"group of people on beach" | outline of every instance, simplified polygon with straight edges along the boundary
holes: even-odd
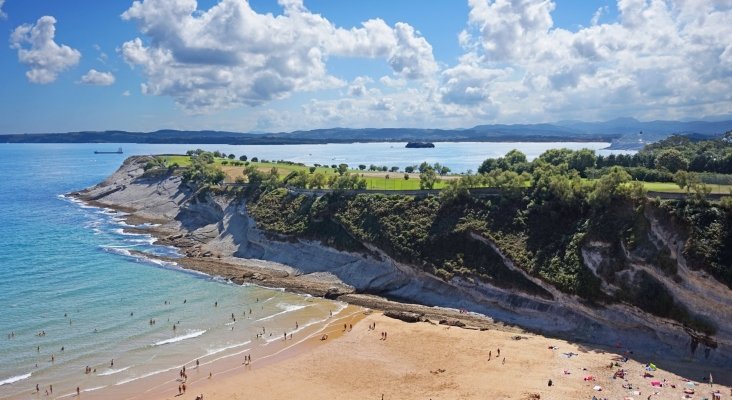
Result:
[[[185,394],[188,375],[184,365],[179,372],[180,376],[179,395]],[[87,365],[84,369],[84,375],[96,374],[97,368]],[[283,334],[283,340],[293,340],[293,334],[285,331]],[[268,330],[263,325],[261,333],[256,334],[257,338],[263,338]],[[245,356],[244,364],[249,366],[252,361],[251,354]],[[34,335],[37,337],[46,337],[46,330],[40,330]],[[149,326],[156,326],[157,319],[151,318],[147,321]],[[51,384],[45,391],[47,395],[53,395],[53,386]],[[15,339],[16,334],[14,331],[7,334],[8,339]],[[172,328],[175,333],[180,321],[174,322]],[[55,355],[51,353],[49,362],[55,363]],[[352,330],[352,325],[344,325],[344,330]],[[35,392],[40,393],[41,387],[36,383]],[[77,386],[75,391],[78,396],[81,392],[81,388]],[[236,322],[236,317],[234,313],[231,313],[231,320]],[[295,330],[299,330],[299,323],[295,320]],[[114,367],[114,360],[112,359],[109,364],[110,368]],[[173,303],[166,299],[163,304],[168,305]],[[214,308],[218,308],[218,300],[213,303]],[[42,352],[39,344],[36,349],[38,353]],[[248,312],[251,316],[253,312],[252,308],[248,308]],[[130,311],[129,316],[133,317],[135,313]],[[63,316],[70,321],[66,312]],[[187,304],[187,299],[183,299],[183,304]],[[247,316],[247,311],[245,308],[243,315]],[[65,347],[61,346],[61,352],[64,352]],[[196,359],[196,366],[199,367],[199,361]],[[196,398],[203,399],[203,394]],[[213,376],[209,371],[209,379]],[[99,333],[95,327],[94,333]],[[334,313],[330,310],[330,317]],[[257,297],[256,302],[260,302]],[[268,335],[272,337],[272,332]],[[169,323],[171,318],[168,318]]]

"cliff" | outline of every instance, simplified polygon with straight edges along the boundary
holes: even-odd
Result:
[[[167,170],[143,171],[148,157],[131,157],[114,174],[97,186],[73,194],[82,200],[132,213],[129,220],[152,221],[162,224],[155,232],[167,242],[177,245],[190,259],[256,259],[291,267],[293,274],[333,276],[359,293],[374,294],[401,301],[463,309],[484,314],[502,322],[587,343],[609,346],[619,344],[643,357],[699,361],[732,369],[732,298],[726,273],[725,254],[701,260],[689,242],[706,240],[671,209],[658,204],[614,204],[600,215],[578,210],[532,209],[520,199],[481,200],[465,197],[450,200],[365,194],[353,196],[296,194],[280,188],[266,193],[249,190],[201,190],[189,187],[179,175]],[[723,241],[722,252],[729,251],[728,232],[711,240]],[[718,267],[719,271],[700,266],[701,262]]]

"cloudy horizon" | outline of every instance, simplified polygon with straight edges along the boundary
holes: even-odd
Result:
[[[84,0],[71,10],[50,0],[0,0],[0,25],[7,34],[7,46],[0,53],[4,91],[0,101],[7,116],[0,122],[0,133],[11,133],[116,129],[149,131],[166,128],[273,132],[336,127],[378,127],[459,128],[491,123],[528,123],[578,120],[593,121],[629,117],[645,120],[683,120],[732,114],[732,0],[629,0],[585,2],[536,0],[482,0],[421,2],[402,0],[345,5],[319,0],[143,0],[105,4]]]

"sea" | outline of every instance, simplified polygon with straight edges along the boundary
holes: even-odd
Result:
[[[250,146],[208,145],[86,144],[0,144],[0,339],[0,399],[38,399],[53,385],[53,393],[47,398],[63,398],[75,395],[76,387],[99,398],[115,398],[118,388],[143,381],[174,377],[183,365],[191,366],[198,359],[200,369],[208,368],[220,359],[244,359],[245,354],[255,354],[261,358],[295,344],[298,338],[316,335],[345,309],[347,304],[251,285],[237,285],[215,276],[186,271],[173,262],[161,262],[153,256],[179,257],[176,249],[158,245],[150,235],[125,232],[124,214],[110,210],[88,206],[66,197],[66,193],[96,184],[115,171],[127,156],[145,154],[174,154],[197,148],[266,159],[326,164],[338,163],[397,166],[439,162],[457,172],[475,171],[484,158],[500,156],[516,147],[532,158],[551,147],[603,149],[608,143],[437,143],[435,149],[405,149],[403,143],[371,143],[357,144]],[[125,154],[94,154],[94,150],[113,151],[122,146]],[[284,334],[294,334],[292,344],[282,338]]]

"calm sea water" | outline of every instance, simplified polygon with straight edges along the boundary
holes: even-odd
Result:
[[[116,169],[124,156],[113,155],[95,156],[88,145],[0,145],[0,265],[0,398],[38,398],[32,392],[38,383],[42,394],[51,384],[57,397],[73,392],[77,386],[100,394],[109,388],[172,368],[199,359],[204,366],[216,359],[239,353],[256,353],[286,332],[294,333],[296,320],[300,331],[324,322],[331,311],[336,313],[343,308],[343,304],[252,286],[240,287],[209,276],[186,272],[173,265],[156,264],[142,257],[130,257],[128,251],[134,249],[154,254],[175,255],[174,249],[153,245],[149,236],[123,234],[120,216],[106,210],[81,206],[59,195],[94,184]],[[137,146],[136,153],[171,149],[159,146],[152,150]],[[96,374],[83,374],[86,366],[96,369]],[[265,338],[256,339],[263,326],[267,329]]]
[[[125,155],[94,155],[93,150],[114,150],[120,145],[62,144],[0,144],[0,317],[0,398],[38,398],[30,393],[39,384],[42,394],[49,384],[54,386],[54,395],[62,396],[81,386],[82,390],[100,392],[200,359],[202,363],[257,350],[295,329],[294,322],[298,321],[300,330],[322,324],[332,312],[338,313],[345,305],[252,286],[237,286],[209,276],[187,272],[172,264],[156,263],[143,257],[131,257],[129,250],[176,256],[174,249],[154,245],[150,236],[125,234],[121,216],[108,210],[86,207],[64,198],[62,194],[95,184],[116,170],[125,157],[135,154],[180,153],[195,147],[269,159],[284,159],[307,163],[333,163],[393,165],[402,167],[424,161],[444,163],[456,171],[475,170],[484,158],[499,156],[516,147],[532,158],[551,147],[602,148],[606,143],[438,143],[435,149],[404,149],[403,144],[371,143],[357,144],[262,146],[192,145],[124,145]],[[264,339],[255,338],[264,326],[268,329]],[[83,374],[86,366],[96,369],[96,373]]]

